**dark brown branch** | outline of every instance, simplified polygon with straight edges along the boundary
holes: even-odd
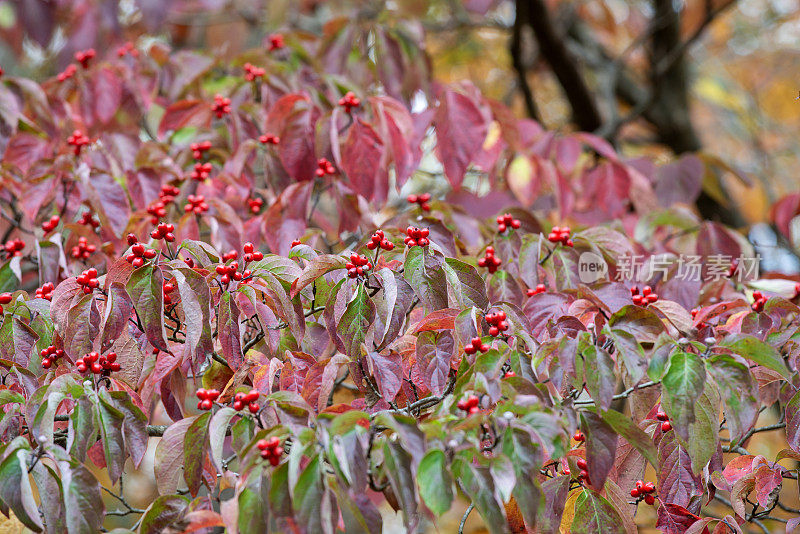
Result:
[[[518,15],[515,19],[510,45],[510,51],[513,67],[517,75],[517,84],[523,95],[526,109],[528,116],[540,122],[541,122],[541,116],[535,101],[533,93],[527,78],[527,66],[523,56],[523,32],[525,25],[522,18]]]
[[[522,23],[531,26],[538,43],[541,55],[547,62],[562,88],[572,110],[572,120],[580,129],[589,132],[597,130],[602,125],[602,119],[595,103],[591,92],[579,70],[577,59],[569,52],[563,38],[557,31],[544,0],[516,0],[517,17]]]

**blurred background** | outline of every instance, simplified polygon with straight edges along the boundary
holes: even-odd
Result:
[[[529,115],[549,129],[594,131],[613,141],[626,155],[666,159],[676,153],[699,152],[728,164],[732,171],[717,184],[709,184],[699,206],[704,215],[737,226],[770,220],[769,205],[798,189],[800,106],[797,80],[800,69],[800,9],[796,0],[350,0],[1,0],[0,5],[0,64],[7,73],[40,79],[57,74],[72,60],[74,52],[91,47],[108,50],[128,41],[161,41],[171,49],[199,49],[231,59],[259,45],[273,32],[289,33],[300,41],[318,36],[335,41],[343,57],[359,46],[372,47],[392,64],[385,68],[411,69],[422,88],[432,80],[453,81],[469,80],[489,96],[510,105],[520,116]],[[423,55],[410,53],[419,47]]]
[[[796,274],[800,266],[800,172],[800,7],[796,0],[327,0],[0,0],[0,65],[6,75],[44,80],[55,76],[73,61],[74,52],[94,47],[100,55],[109,54],[128,41],[154,58],[184,51],[216,58],[197,69],[218,69],[221,77],[226,76],[226,62],[267,44],[271,34],[282,33],[304,61],[320,63],[333,79],[363,64],[348,60],[352,54],[368,54],[376,85],[412,104],[436,83],[469,81],[490,97],[506,104],[519,116],[533,118],[549,130],[593,132],[609,140],[625,157],[667,161],[689,152],[722,172],[706,172],[697,208],[703,216],[742,229],[759,246],[767,270]],[[144,462],[141,477],[132,476],[125,487],[132,503],[145,507],[153,497],[152,463]],[[771,459],[783,445],[764,432],[749,450]],[[440,527],[442,532],[454,532],[464,510],[460,508]],[[472,514],[465,532],[481,532],[477,514]],[[656,522],[651,509],[638,515],[642,525]]]

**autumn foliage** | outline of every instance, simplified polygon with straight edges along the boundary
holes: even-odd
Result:
[[[780,500],[783,487],[796,493],[800,442],[798,295],[793,281],[741,276],[754,249],[740,233],[697,216],[692,206],[715,162],[688,155],[665,164],[622,158],[607,141],[591,134],[548,131],[466,84],[446,85],[430,79],[423,50],[399,30],[377,25],[346,31],[371,33],[375,49],[346,52],[343,39],[276,34],[233,61],[144,40],[109,50],[81,50],[61,73],[43,81],[5,75],[0,80],[2,252],[0,350],[0,510],[34,531],[91,533],[121,525],[138,532],[348,532],[380,533],[390,510],[399,510],[409,533],[436,525],[451,509],[474,514],[492,532],[636,532],[645,507],[663,533],[740,532],[758,522],[789,531],[798,526],[797,510]],[[141,510],[127,503],[122,484],[141,465],[150,448],[158,497]],[[773,458],[748,452],[752,436],[769,431],[786,446]],[[596,281],[583,279],[586,253],[608,268]],[[699,257],[696,278],[686,276],[685,257]],[[658,268],[629,271],[629,258]]]

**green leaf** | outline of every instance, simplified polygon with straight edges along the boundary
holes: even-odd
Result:
[[[344,343],[345,353],[352,358],[355,359],[361,356],[361,347],[366,338],[367,331],[374,320],[375,314],[375,307],[365,290],[362,284],[359,284],[354,296],[347,305],[344,313],[341,318],[337,327],[337,333]]]
[[[176,523],[183,515],[189,503],[189,499],[180,495],[164,495],[156,499],[147,509],[143,515],[139,529],[139,534],[158,534],[163,532]]]
[[[643,377],[647,371],[648,365],[643,348],[633,335],[624,330],[618,329],[606,329],[614,343],[616,350],[616,354],[620,355],[630,378],[631,384],[637,384]]]
[[[592,490],[584,489],[583,493],[579,495],[575,505],[575,513],[571,527],[571,534],[625,534],[624,524],[620,515],[608,501]]]
[[[443,268],[450,292],[455,298],[461,308],[465,308],[476,307],[484,310],[490,304],[486,293],[486,283],[483,277],[481,277],[473,266],[459,260],[451,258],[446,258]]]
[[[688,439],[690,425],[695,422],[695,403],[702,393],[705,386],[706,377],[704,364],[702,358],[695,353],[677,352],[672,355],[666,375],[662,378],[662,404],[666,413],[670,418],[673,428],[684,440]]]
[[[20,280],[20,263],[21,257],[16,256],[0,264],[0,292],[10,292],[19,288]]]
[[[191,439],[184,439],[183,445],[184,459],[184,478],[192,495],[195,497],[202,484],[202,476],[208,443],[209,429],[209,422],[212,416],[212,412],[205,412],[197,417],[188,428],[186,433]]]
[[[460,458],[455,458],[452,465],[452,471],[457,481],[470,499],[486,524],[491,533],[505,533],[507,522],[503,505],[496,499],[494,483],[489,468],[477,466]]]
[[[717,346],[726,348],[735,354],[751,360],[775,371],[791,381],[791,374],[779,352],[773,347],[751,336],[736,334],[727,337],[719,342]]]
[[[122,426],[124,417],[122,413],[118,410],[103,396],[99,396],[95,402],[95,413],[100,431],[104,454],[109,476],[113,485],[118,480],[124,467],[125,455],[122,432]]]
[[[269,532],[269,516],[268,497],[266,493],[265,481],[262,477],[254,476],[248,476],[247,481],[247,486],[244,487],[238,497],[238,516],[237,525],[239,532],[245,533],[252,532]]]
[[[639,451],[642,455],[654,468],[658,469],[658,464],[657,449],[653,443],[652,438],[637,426],[633,422],[629,417],[615,410],[601,412],[602,419],[622,437],[630,444]]]
[[[691,424],[687,444],[687,450],[692,460],[694,471],[700,473],[708,463],[716,451],[719,440],[719,423],[720,399],[718,390],[713,381],[708,381],[702,393],[695,403],[695,421]]]
[[[37,532],[42,531],[42,525],[36,503],[34,499],[27,468],[31,452],[28,443],[24,438],[18,437],[9,444],[4,452],[6,456],[0,464],[0,500],[12,510],[16,516],[25,526]]]
[[[342,256],[336,255],[321,255],[308,262],[306,267],[298,278],[292,282],[290,296],[293,298],[299,294],[304,288],[312,283],[318,278],[331,271],[345,268],[348,260]]]
[[[424,456],[417,470],[417,479],[420,495],[428,508],[439,517],[450,509],[453,502],[452,479],[446,467],[446,459],[443,451],[438,449],[431,449]]]
[[[737,444],[747,431],[755,425],[759,414],[760,402],[758,395],[758,385],[752,375],[748,366],[729,355],[713,355],[706,360],[706,370],[714,379],[720,391],[724,407],[724,412],[732,444]]]
[[[585,362],[584,369],[584,377],[586,384],[586,388],[601,410],[606,410],[610,407],[616,387],[616,376],[614,372],[614,363],[607,351],[592,345],[588,345],[582,353]]]
[[[412,468],[412,457],[401,444],[386,440],[383,445],[384,461],[383,471],[389,480],[391,487],[401,506],[406,527],[410,531],[414,531],[419,521],[418,516],[418,498]]]
[[[67,530],[71,534],[94,534],[100,531],[105,511],[105,507],[101,495],[99,482],[87,468],[68,456],[59,446],[49,446],[48,451],[56,460],[62,486]]]
[[[417,296],[423,304],[427,312],[438,310],[446,308],[448,303],[447,292],[447,285],[443,268],[444,261],[441,255],[428,251],[426,247],[412,247],[407,253],[403,276],[415,292]]]
[[[504,454],[512,461],[516,476],[516,481],[512,494],[522,513],[524,519],[530,525],[536,524],[537,517],[544,504],[544,497],[535,475],[541,467],[542,461],[542,455],[539,445],[532,441],[530,434],[519,428],[509,426],[506,431],[502,442]]]
[[[89,294],[84,296],[69,309],[67,316],[67,325],[64,334],[64,349],[68,355],[74,359],[82,357],[92,349],[93,343],[99,332],[100,316],[93,295]]]
[[[193,356],[196,362],[204,360],[209,353],[213,352],[213,343],[211,327],[211,313],[210,309],[211,297],[208,281],[196,271],[192,269],[177,268],[172,270],[172,274],[176,283],[180,296],[183,313],[185,320],[185,346]]]
[[[293,493],[293,503],[298,521],[308,532],[325,532],[332,531],[332,525],[326,525],[327,520],[322,516],[327,513],[325,500],[326,494],[322,478],[322,465],[320,455],[314,455],[299,477]]]
[[[127,454],[129,454],[133,463],[134,467],[138,469],[147,451],[149,439],[147,428],[147,417],[138,406],[136,406],[128,393],[123,391],[113,391],[101,390],[101,395],[109,401],[123,415],[122,434]]]
[[[166,332],[163,318],[164,314],[163,293],[163,279],[160,269],[155,267],[151,262],[133,271],[126,285],[126,289],[132,301],[134,307],[141,322],[148,340],[153,346],[164,352],[169,351],[166,339]]]

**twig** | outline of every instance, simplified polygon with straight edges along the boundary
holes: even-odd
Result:
[[[458,534],[463,534],[465,525],[468,517],[474,507],[474,503],[470,503],[470,504],[466,510],[460,522],[459,527]]]

